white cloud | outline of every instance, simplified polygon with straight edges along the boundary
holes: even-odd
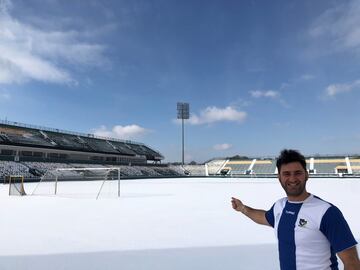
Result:
[[[252,90],[254,91],[250,91],[251,96],[255,98],[267,97],[270,98],[277,98],[279,96],[279,92],[271,90],[261,91],[263,90]]]
[[[342,2],[335,7],[327,10],[314,22],[309,32],[310,36],[315,39],[322,39],[325,43],[330,45],[330,49],[335,51],[352,50],[360,53],[360,1],[356,0],[353,0],[348,2]]]
[[[72,83],[73,81],[68,73],[62,69],[54,65],[50,62],[40,57],[35,56],[25,51],[23,52],[14,48],[12,48],[0,45],[0,83],[5,83],[9,84],[14,83],[20,83],[29,80],[29,79],[43,81],[43,82],[66,83]]]
[[[325,91],[326,95],[326,96],[333,97],[336,95],[347,92],[350,92],[354,90],[355,89],[359,89],[360,87],[360,80],[356,80],[356,81],[346,84],[332,84],[327,87]]]
[[[145,135],[151,131],[147,129],[142,127],[135,124],[131,125],[123,126],[119,125],[115,125],[111,130],[107,129],[107,127],[103,125],[93,130],[93,133],[98,136],[114,138],[123,139],[133,139],[141,137]]]
[[[222,143],[224,144],[218,144],[213,146],[214,149],[218,151],[222,151],[227,150],[233,147],[231,146],[233,145],[226,143]]]
[[[275,101],[280,103],[284,108],[290,108],[289,104],[282,98],[281,99],[281,94],[279,91],[269,90],[251,90],[253,91],[249,91],[249,92],[252,97],[257,99],[262,98],[269,98],[275,100]],[[291,85],[287,83],[284,83],[281,85],[281,89],[283,89],[290,86]]]
[[[217,122],[227,121],[236,122],[242,122],[246,119],[247,115],[247,113],[243,111],[239,111],[234,108],[235,107],[229,106],[228,106],[224,108],[218,108],[214,106],[210,107],[208,107],[205,109],[201,111],[199,115],[193,114],[191,115],[189,120],[187,121],[191,124],[194,125],[209,124]]]
[[[10,0],[0,0],[0,83],[6,84],[19,83],[25,82],[31,80],[54,83],[60,83],[71,84],[76,83],[71,73],[69,66],[73,67],[86,66],[97,66],[102,64],[106,61],[103,53],[105,48],[101,45],[86,42],[86,36],[89,33],[83,33],[75,31],[56,31],[44,30],[24,23],[12,17],[10,11],[12,4]]]

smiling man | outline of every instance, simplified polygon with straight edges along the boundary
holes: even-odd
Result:
[[[281,270],[336,270],[338,269],[337,254],[344,264],[344,270],[360,270],[360,264],[356,247],[357,243],[347,223],[340,210],[335,206],[306,191],[306,183],[308,179],[308,173],[306,169],[306,162],[304,156],[297,151],[284,149],[281,153],[277,160],[278,178],[287,196],[279,200],[267,211],[259,209],[255,209],[245,205],[242,201],[236,198],[232,198],[232,208],[242,213],[258,224],[267,225],[273,227],[278,240],[279,257]]]

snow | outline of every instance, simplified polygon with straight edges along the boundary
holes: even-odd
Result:
[[[115,186],[105,186],[99,200],[95,199],[102,182],[60,182],[58,186],[59,195],[8,196],[8,185],[0,185],[1,220],[0,239],[0,270],[15,269],[20,270],[31,269],[37,270],[58,269],[76,270],[105,269],[208,269],[279,269],[276,241],[272,228],[255,224],[250,220],[232,209],[230,201],[232,196],[239,197],[244,203],[256,208],[269,209],[277,199],[285,195],[277,179],[195,178],[180,179],[129,180],[121,182],[121,197],[117,199]],[[360,179],[310,179],[307,187],[308,191],[336,205],[341,209],[358,241],[360,240],[360,217],[358,195],[360,188]],[[36,183],[26,183],[25,188],[28,194],[34,190]]]

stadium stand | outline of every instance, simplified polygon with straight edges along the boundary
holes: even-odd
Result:
[[[163,159],[163,156],[157,152],[144,145],[131,143],[126,143],[126,145],[130,147],[131,151],[132,150],[139,155],[147,156],[145,157],[149,160],[154,160],[154,161]]]
[[[26,166],[20,163],[12,161],[0,161],[0,177],[4,179],[5,179],[5,176],[16,175],[21,175],[27,178],[33,178],[34,176],[29,172],[29,168]]]
[[[350,158],[349,161],[350,161],[351,171],[352,174],[360,174],[360,158]]]
[[[189,175],[192,176],[206,176],[206,174],[205,165],[184,165],[183,167],[185,171],[189,172]]]
[[[68,168],[78,166],[123,166],[123,173],[127,176],[144,176],[179,175],[185,174],[166,168],[160,164],[164,158],[159,152],[144,144],[131,141],[100,137],[90,134],[85,134],[29,125],[7,121],[0,121],[0,177],[12,174],[19,174],[24,175],[26,179],[35,179],[56,168]],[[131,166],[139,166],[136,168],[127,168]],[[154,168],[149,167],[154,164]]]
[[[40,177],[46,174],[46,172],[52,171],[52,170],[60,168],[69,168],[74,167],[70,165],[65,163],[61,163],[43,162],[23,162],[18,164],[22,164],[27,167],[29,172],[32,175],[29,177],[33,178]]]
[[[29,181],[34,180],[38,180],[42,177],[55,177],[54,173],[55,169],[63,168],[67,169],[74,168],[110,168],[114,165],[92,164],[85,164],[73,163],[69,164],[65,163],[39,162],[25,162],[3,161],[0,160],[0,178],[4,180],[6,176],[15,175],[22,175]],[[177,170],[173,167],[169,167],[165,165],[154,165],[140,166],[136,165],[132,166],[126,165],[115,166],[120,168],[120,173],[121,177],[130,178],[159,177],[166,177],[185,176],[184,170]],[[63,177],[67,177],[71,180],[77,180],[81,178],[79,171],[60,171],[59,174]]]
[[[50,159],[61,159],[65,161],[84,161],[88,160],[103,161],[107,161],[115,163],[132,164],[145,164],[149,161],[156,162],[161,162],[164,158],[160,153],[143,144],[130,141],[124,141],[108,138],[99,137],[89,134],[74,133],[41,127],[30,126],[25,124],[13,123],[7,121],[0,123],[0,145],[1,151],[11,150],[10,156],[13,155],[19,160],[31,161],[35,157],[45,159],[41,161],[53,161]]]
[[[257,159],[254,164],[252,168],[253,173],[254,173],[257,175],[261,174],[265,174],[269,175],[270,174],[274,174],[276,171],[276,161],[274,160],[259,160]]]
[[[341,172],[345,172],[347,173],[347,165],[344,157],[342,158],[318,158],[314,159],[314,169],[317,175],[318,174],[335,174],[340,173],[339,170],[341,170]]]
[[[186,171],[185,171],[182,165],[169,165],[168,167],[178,175],[187,175],[190,173]]]
[[[160,177],[199,176],[220,176],[247,177],[253,176],[258,177],[276,177],[277,173],[275,158],[250,158],[214,159],[202,165],[165,165],[160,163],[164,158],[159,152],[144,144],[131,141],[100,137],[90,134],[84,134],[28,125],[6,121],[0,121],[0,181],[11,175],[23,175],[26,181],[36,181],[45,176],[49,177],[54,170],[60,168],[95,168],[120,167],[121,178]],[[346,156],[324,157],[307,157],[307,169],[313,177],[343,176],[360,176],[360,156],[350,157]],[[74,170],[61,170],[62,176],[72,179],[81,179],[83,172]]]
[[[245,174],[251,169],[250,167],[253,162],[253,160],[229,160],[225,165],[224,167],[229,168],[230,171],[228,172],[232,175],[236,175]]]
[[[154,171],[155,170],[159,173],[164,177],[168,177],[181,176],[185,176],[185,174],[182,170],[182,172],[178,172],[177,170],[173,170],[172,168],[163,166],[165,167],[154,167]]]
[[[83,143],[88,145],[92,150],[93,151],[98,152],[102,152],[113,153],[118,154],[119,152],[115,147],[108,143],[109,142],[105,140],[101,140],[96,138],[92,138],[82,137],[79,136],[78,138],[83,141]]]
[[[356,177],[360,176],[360,157],[334,156],[335,157],[327,156],[322,157],[318,156],[316,157],[308,157],[306,160],[306,167],[312,177],[319,177],[340,176],[344,177],[348,176],[352,176]],[[276,158],[255,158],[251,159],[247,158],[245,159],[237,159],[227,160],[216,173],[216,175],[229,175],[235,177],[247,177],[247,175],[252,175],[256,177],[276,177],[277,173],[276,162]]]
[[[225,159],[215,159],[206,163],[208,167],[208,174],[211,175],[216,175],[219,171],[220,173],[220,169],[225,165],[226,161]]]
[[[110,143],[118,150],[121,155],[130,156],[135,156],[138,154],[134,151],[128,146],[123,142],[112,141],[110,142],[109,140],[109,144]]]
[[[49,147],[53,146],[50,142],[46,141],[46,140],[42,135],[42,134],[35,130],[19,128],[15,126],[0,126],[0,131],[3,143],[8,143],[18,145],[32,145],[45,146]]]
[[[44,132],[52,142],[54,142],[57,147],[61,149],[71,150],[82,151],[94,151],[85,141],[80,139],[78,136],[69,134],[61,133],[57,133],[48,131]]]

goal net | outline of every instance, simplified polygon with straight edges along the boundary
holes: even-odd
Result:
[[[84,197],[84,198],[88,197],[92,198],[96,197],[96,199],[105,198],[120,197],[120,167],[88,167],[84,168],[60,168],[49,170],[42,176],[40,181],[33,190],[32,195],[57,195],[76,198]]]
[[[9,176],[9,195],[11,196],[13,195],[17,196],[21,196],[26,195],[26,193],[24,187],[24,178],[23,176],[13,175],[11,176]]]

